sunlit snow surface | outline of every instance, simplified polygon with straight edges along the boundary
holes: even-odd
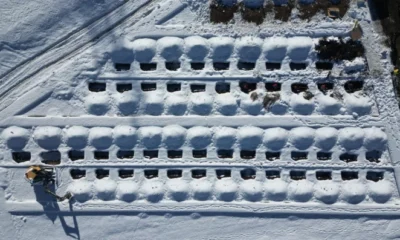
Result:
[[[306,236],[311,239],[395,239],[400,237],[397,219],[400,215],[398,186],[399,126],[399,111],[391,85],[389,50],[383,43],[384,38],[370,18],[369,8],[353,2],[344,18],[333,20],[321,12],[308,21],[299,20],[297,8],[292,11],[289,22],[281,22],[268,15],[260,26],[243,21],[239,10],[229,24],[211,24],[209,20],[209,2],[205,0],[125,1],[93,1],[89,3],[36,0],[25,4],[6,2],[0,10],[6,23],[0,23],[0,73],[1,79],[0,100],[0,224],[4,238],[29,239],[38,231],[50,239],[224,239],[295,239]],[[359,21],[364,33],[362,40],[367,56],[335,63],[331,71],[316,69],[318,59],[315,47],[321,37],[348,39],[355,20]],[[56,183],[54,190],[62,196],[68,190],[74,196],[71,202],[56,202],[39,187],[32,187],[23,179],[27,166],[47,163],[48,155],[61,163],[55,167]],[[362,90],[354,92],[345,90],[349,81],[362,81]],[[264,1],[244,0],[239,3],[248,8],[261,7]],[[321,92],[320,84],[333,83],[334,88]],[[268,90],[272,83],[281,88],[274,92]],[[305,69],[293,70],[293,64],[304,65]],[[295,85],[307,88],[303,91],[292,90]],[[224,0],[224,4],[231,6],[238,1]]]

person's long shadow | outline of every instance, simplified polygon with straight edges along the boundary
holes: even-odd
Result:
[[[78,223],[76,218],[76,214],[73,211],[73,204],[74,200],[72,197],[69,201],[69,207],[70,211],[69,213],[61,212],[57,201],[54,197],[46,193],[43,186],[34,186],[34,190],[37,202],[41,204],[43,207],[44,212],[49,219],[54,223],[57,218],[58,217],[63,228],[67,236],[69,236],[76,239],[80,239],[80,235]],[[71,216],[73,221],[73,226],[69,226],[65,220],[65,216]],[[54,186],[50,186],[50,190],[54,192]]]

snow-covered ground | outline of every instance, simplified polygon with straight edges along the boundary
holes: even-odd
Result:
[[[37,0],[23,6],[8,1],[0,10],[5,20],[0,25],[0,120],[0,225],[5,238],[30,239],[39,232],[52,239],[78,238],[83,239],[295,239],[307,237],[311,239],[395,239],[400,237],[397,219],[400,215],[399,172],[400,141],[398,137],[400,114],[391,83],[389,50],[383,43],[384,37],[371,21],[368,6],[353,2],[343,19],[332,20],[321,12],[308,21],[299,20],[297,8],[293,9],[289,22],[274,20],[269,14],[261,25],[244,22],[239,11],[229,24],[211,24],[209,18],[209,2],[205,0],[103,1],[69,2]],[[315,46],[322,37],[347,41],[356,19],[363,30],[362,42],[366,50],[365,57],[335,63],[331,71],[316,69],[319,62]],[[74,197],[71,202],[56,202],[39,187],[32,187],[23,179],[27,166],[55,162],[56,180],[55,191],[61,195],[70,190]],[[257,7],[264,1],[242,1],[247,7]],[[363,86],[355,91],[347,90],[350,84]],[[231,5],[237,1],[222,1]]]
[[[1,20],[0,27],[1,31],[0,36],[0,76],[2,76],[25,61],[32,58],[56,44],[62,39],[66,38],[75,31],[85,28],[91,23],[124,3],[123,1],[104,1],[93,0],[84,2],[75,0],[73,1],[58,1],[37,0],[24,2],[14,1],[2,1],[0,9]]]

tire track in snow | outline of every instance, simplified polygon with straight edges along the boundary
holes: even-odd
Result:
[[[181,4],[175,8],[165,16],[161,18],[161,19],[156,22],[156,25],[161,25],[168,21],[181,12],[188,6],[187,3],[183,3]]]
[[[32,77],[49,67],[64,59],[88,45],[99,40],[113,29],[126,22],[134,16],[135,16],[151,4],[155,4],[161,0],[143,0],[143,3],[139,5],[133,1],[128,1],[116,9],[86,26],[59,40],[44,51],[34,56],[29,60],[18,66],[15,69],[0,77],[2,86],[0,90],[0,100],[5,98],[13,90]],[[124,14],[125,8],[132,8],[129,12]]]
[[[229,168],[242,168],[255,167],[264,170],[272,168],[292,169],[315,170],[333,170],[337,171],[344,170],[356,170],[361,168],[366,169],[366,168],[381,171],[386,171],[390,172],[394,169],[390,164],[380,165],[357,163],[350,164],[340,163],[336,163],[322,164],[314,163],[310,166],[310,162],[298,163],[292,163],[288,161],[284,161],[281,163],[271,163],[263,161],[252,162],[248,162],[248,160],[227,160],[223,161],[215,158],[210,158],[210,161],[204,162],[198,162],[198,160],[185,160],[183,163],[182,160],[171,161],[170,159],[148,160],[102,160],[101,164],[98,160],[85,160],[84,162],[68,163],[63,163],[54,167],[57,169],[80,168],[90,169],[101,168],[103,167],[112,169],[119,168],[138,168],[142,169],[151,167],[158,168],[170,168],[172,169],[178,167],[183,169],[204,167],[211,168],[223,168],[229,166]],[[12,163],[11,162],[7,164],[0,164],[0,167],[11,169],[24,169],[31,165],[31,163],[24,164],[24,165]],[[171,167],[171,162],[174,165]]]
[[[4,73],[0,75],[0,79],[5,78],[9,75],[16,71],[16,69],[17,69],[28,63],[38,57],[39,57],[57,46],[59,46],[62,42],[71,37],[75,34],[82,31],[86,28],[110,14],[115,11],[127,4],[127,2],[123,2],[122,4],[115,7],[104,14],[94,19],[90,20],[82,26],[68,33],[64,36],[54,42],[50,44],[38,53],[33,55],[33,56],[27,58],[23,61],[15,66],[11,67],[9,70]],[[0,46],[4,45],[10,47],[8,48],[13,48],[7,44],[3,42],[0,42]],[[19,52],[14,50],[13,52],[20,54],[19,53]],[[1,46],[0,49],[2,48]]]
[[[185,205],[178,203],[172,203],[144,204],[144,202],[131,203],[127,204],[102,202],[92,203],[87,202],[79,205],[80,206],[73,211],[83,215],[97,213],[95,214],[126,213],[139,213],[143,212],[152,213],[162,212],[177,213],[202,213],[214,215],[228,214],[232,215],[246,213],[251,213],[264,215],[277,214],[285,215],[286,214],[297,214],[313,216],[317,215],[321,216],[328,215],[331,217],[356,216],[372,216],[389,217],[400,216],[400,209],[395,205],[391,205],[367,204],[334,206],[317,203],[300,203],[288,205],[286,204],[269,202],[264,204],[254,203],[217,203],[213,202],[205,203],[189,203]],[[5,209],[12,214],[24,215],[28,215],[40,213],[44,211],[42,205],[38,203],[26,202],[13,202],[9,201],[5,203]],[[69,204],[65,203],[59,203],[60,208],[59,212],[70,212]],[[247,216],[254,217],[252,214]]]

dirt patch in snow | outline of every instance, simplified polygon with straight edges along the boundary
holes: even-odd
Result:
[[[244,3],[229,5],[223,5],[217,0],[212,0],[210,4],[210,21],[214,23],[226,23],[232,20],[235,14],[239,9],[243,20],[258,24],[262,24],[267,14],[274,14],[274,19],[286,22],[289,20],[293,8],[297,7],[299,11],[299,16],[301,20],[311,19],[316,13],[321,11],[327,15],[330,8],[334,8],[338,10],[332,12],[338,15],[335,17],[342,18],[346,13],[349,8],[350,0],[342,0],[338,1],[328,0],[320,0],[299,2],[296,6],[295,0],[290,0],[283,4],[271,2],[264,6],[258,7],[247,7]]]
[[[273,12],[274,14],[274,19],[286,22],[288,21],[291,15],[292,9],[293,9],[295,5],[295,1],[294,0],[291,0],[287,1],[287,4],[275,4],[271,3],[266,6],[266,12]]]
[[[234,16],[234,13],[237,12],[238,8],[236,4],[232,6],[225,6],[221,4],[220,4],[218,0],[212,0],[210,4],[210,21],[213,23],[226,23],[232,20]]]
[[[243,19],[249,22],[253,22],[257,24],[261,24],[264,21],[266,14],[267,13],[265,8],[264,7],[258,8],[251,8],[247,7],[242,4],[241,3],[240,8],[241,14]]]
[[[256,7],[246,7],[244,3],[230,5],[225,5],[221,4],[219,0],[212,0],[210,4],[210,21],[213,23],[227,23],[233,19],[235,13],[240,10],[241,15],[243,20],[254,23],[258,24],[262,24],[267,14],[274,14],[274,19],[283,21],[287,22],[291,15],[292,10],[295,5],[295,0],[290,0],[285,4],[278,4],[270,3],[264,6],[255,8]]]
[[[364,47],[361,42],[357,41],[349,40],[345,42],[341,39],[337,40],[331,39],[321,39],[317,45],[315,46],[319,59],[326,60],[334,61],[343,60],[353,60],[357,57],[361,57],[364,56],[365,51]]]
[[[326,14],[328,14],[328,9],[332,7],[336,8],[339,10],[338,15],[339,18],[342,18],[346,13],[349,7],[350,0],[341,0],[337,1],[329,0],[316,0],[312,2],[303,3],[299,2],[297,8],[298,6],[299,12],[299,17],[304,20],[305,19],[309,19],[313,17],[317,12],[321,11],[325,13]]]

